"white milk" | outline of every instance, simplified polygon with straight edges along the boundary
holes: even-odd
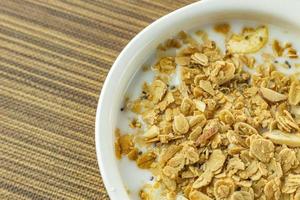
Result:
[[[136,166],[135,162],[129,161],[127,157],[123,157],[119,162],[118,160],[118,165],[123,182],[128,191],[129,195],[132,200],[136,200],[139,199],[138,194],[140,190],[145,184],[150,183],[154,183],[155,179],[151,181],[151,174],[149,171],[140,169]],[[261,62],[261,52],[272,54],[272,44],[271,42],[275,39],[277,39],[283,44],[287,42],[291,42],[296,50],[300,50],[300,41],[297,40],[298,38],[296,34],[289,31],[273,25],[268,25],[269,31],[269,42],[258,54],[254,54],[257,63]],[[142,89],[141,88],[144,81],[148,82],[152,82],[155,74],[151,70],[144,72],[140,69],[133,78],[131,82],[128,87],[126,94],[132,100],[136,99],[141,93]],[[127,111],[120,111],[117,128],[120,128],[122,133],[131,133],[135,131],[130,128],[128,124],[134,117],[139,118],[134,114]],[[200,27],[197,30],[202,30],[206,32],[211,40],[214,40],[219,48],[225,52],[225,48],[224,35],[218,33],[213,30],[213,25],[205,25],[207,26]],[[231,25],[231,31],[235,33],[240,33],[243,27],[247,26],[250,27],[255,27],[261,25],[267,25],[265,24],[261,24],[253,21],[239,20],[226,21]],[[280,58],[276,60],[283,64],[286,59],[293,67],[290,69],[279,67],[278,70],[284,73],[289,75],[300,71],[300,67],[295,68],[294,63],[300,63],[300,59],[292,59]],[[146,64],[149,65],[155,63],[154,54],[153,55],[149,55],[149,59]],[[179,82],[178,72],[174,77],[171,84],[177,85]],[[191,30],[190,33],[196,40],[198,36],[193,33],[195,30]],[[162,197],[158,198],[162,200]]]

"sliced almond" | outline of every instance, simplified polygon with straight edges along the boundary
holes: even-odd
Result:
[[[300,135],[299,133],[295,134],[291,134],[285,133],[279,130],[272,130],[274,131],[267,132],[263,134],[263,136],[271,140],[273,143],[278,144],[284,144],[291,147],[300,147]]]
[[[271,102],[276,103],[274,102],[279,102],[287,99],[287,96],[270,89],[262,87],[260,89],[260,93],[263,98]]]

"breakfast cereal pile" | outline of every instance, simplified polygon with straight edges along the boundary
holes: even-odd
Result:
[[[216,30],[226,37],[226,53],[222,52],[214,41],[211,41],[203,31],[196,33],[203,39],[201,43],[195,40],[187,33],[181,32],[173,39],[168,40],[158,47],[158,51],[164,51],[174,47],[178,50],[175,56],[160,57],[151,68],[156,75],[152,83],[143,83],[141,96],[133,101],[127,101],[124,109],[135,113],[142,118],[131,120],[130,125],[135,131],[131,134],[121,134],[117,128],[115,147],[117,158],[125,155],[130,159],[135,161],[138,167],[150,170],[155,178],[156,183],[152,187],[160,188],[164,196],[168,199],[174,199],[180,194],[182,200],[210,200],[214,199],[247,200],[262,199],[260,200],[300,199],[300,83],[297,77],[293,76],[288,77],[276,70],[276,58],[279,56],[293,59],[297,58],[297,52],[291,44],[282,45],[277,39],[273,41],[273,54],[263,55],[265,61],[261,64],[257,64],[255,58],[248,54],[260,51],[268,41],[268,29],[265,25],[254,28],[246,28],[239,34],[230,33],[230,27],[227,23],[216,26]],[[180,70],[180,85],[172,85],[171,80],[176,74],[176,70]],[[140,193],[140,198],[145,200],[152,199],[149,191],[142,189]],[[291,65],[287,62],[283,64],[287,69]],[[256,71],[250,74],[245,68]]]

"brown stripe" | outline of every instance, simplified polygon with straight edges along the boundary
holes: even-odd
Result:
[[[83,1],[81,5],[78,1],[68,1],[60,0],[62,1],[55,0],[48,3],[47,2],[47,6],[53,6],[53,8],[63,10],[67,10],[70,12],[75,13],[94,20],[97,20],[102,23],[106,23],[108,25],[112,25],[120,29],[118,31],[122,33],[125,30],[131,33],[136,33],[133,31],[140,28],[140,23],[138,23],[134,20],[128,20],[128,18],[120,17],[109,14],[107,14],[107,10],[103,9],[99,7],[91,6],[93,7],[87,6],[86,5],[88,4],[82,4],[84,3]],[[43,1],[39,2],[39,3],[43,4],[44,2]]]
[[[34,23],[47,29],[52,29],[56,31],[70,36],[77,39],[78,40],[87,42],[92,45],[105,45],[105,47],[113,47],[117,49],[121,49],[124,45],[125,44],[124,39],[123,39],[119,37],[113,37],[113,35],[103,35],[104,37],[98,37],[98,31],[97,30],[87,29],[88,28],[82,25],[81,29],[85,29],[86,30],[83,34],[80,30],[75,24],[68,21],[64,21],[64,20],[59,18],[56,16],[51,16],[55,22],[55,23],[50,24],[36,18],[32,19],[27,17],[27,13],[25,13],[20,10],[8,10],[1,8],[0,11],[4,14],[17,18],[19,20],[23,20],[26,22],[30,23]],[[110,37],[106,40],[105,37]],[[118,41],[111,40],[114,39]],[[31,11],[34,12],[34,10]]]
[[[0,33],[0,38],[3,43],[6,47],[10,47],[19,51],[25,52],[30,55],[42,57],[40,58],[46,61],[54,63],[54,66],[58,65],[60,69],[70,72],[75,75],[75,74],[78,75],[92,79],[94,79],[89,77],[95,77],[94,73],[99,72],[107,73],[107,69],[105,68],[96,68],[89,64],[90,63],[85,63],[79,60],[74,59],[73,57],[69,57],[69,58],[57,53],[48,51],[40,48],[36,48],[36,47],[24,42],[17,39],[15,40],[12,38],[7,39],[7,38],[1,36],[1,34]],[[107,66],[108,64],[107,63],[103,63],[103,67]],[[85,70],[86,72],[85,74],[81,73],[82,71],[80,70]],[[65,64],[63,68],[61,65],[61,62]],[[49,66],[47,67],[52,67],[52,64]],[[75,66],[76,68],[73,67]]]
[[[74,57],[87,62],[94,65],[98,66],[102,66],[103,64],[100,60],[94,57],[89,56],[80,54],[80,52],[75,49],[76,50],[69,49],[63,46],[58,45],[51,42],[34,38],[29,35],[19,32],[18,31],[3,27],[0,26],[0,33],[1,33],[8,36],[12,36],[13,38],[17,38],[36,45],[41,46],[46,49],[52,51],[56,50],[56,52],[62,54],[66,55],[70,57]],[[2,12],[1,10],[0,8],[0,12]]]
[[[86,19],[81,15],[78,16],[74,15],[74,13],[65,12],[65,10],[62,12],[61,10],[50,8],[49,6],[47,7],[40,5],[42,4],[38,4],[35,2],[28,2],[28,3],[33,9],[37,9],[43,12],[46,12],[52,15],[61,19],[67,20],[67,21],[76,23],[84,26],[90,30],[95,29],[95,30],[99,29],[105,31],[103,32],[109,34],[113,35],[127,39],[130,39],[130,35],[125,32],[122,33],[118,32],[110,26],[104,26],[97,21],[93,21],[93,24],[91,20],[92,19]],[[17,0],[13,0],[17,3],[21,2],[18,0]]]
[[[81,172],[85,172],[86,175],[93,175],[96,171],[98,174],[98,169],[94,168],[95,164],[91,166],[87,165],[84,163],[80,163],[80,161],[75,158],[71,158],[65,159],[64,155],[58,154],[53,154],[53,152],[45,149],[34,146],[29,143],[28,144],[24,141],[20,141],[17,139],[11,137],[5,136],[5,137],[0,135],[0,138],[4,141],[1,141],[1,143],[5,143],[11,150],[20,149],[20,153],[22,154],[22,152],[27,152],[31,153],[33,151],[38,151],[38,155],[42,157],[40,158],[46,163],[49,161],[56,162],[54,163],[59,163],[63,168],[68,167],[76,169],[80,169],[84,170]],[[6,127],[5,132],[8,134],[12,134],[13,136],[14,130]],[[26,154],[27,156],[31,154]]]
[[[79,177],[76,179],[71,179],[71,181],[74,181],[78,183],[81,182],[85,183],[91,186],[96,186],[98,178],[85,173],[82,173],[66,167],[67,166],[71,164],[67,163],[66,162],[65,165],[60,165],[65,163],[59,163],[61,162],[59,160],[55,158],[51,158],[47,160],[43,159],[39,159],[41,158],[45,158],[44,154],[39,153],[16,146],[11,145],[11,143],[7,143],[9,144],[3,148],[2,151],[7,151],[4,153],[7,158],[12,157],[16,157],[13,159],[17,159],[20,161],[24,161],[25,164],[31,163],[32,165],[48,174],[51,174],[52,177],[61,176],[57,172],[64,170],[65,175],[68,176]],[[36,156],[31,158],[27,157],[28,153],[33,154],[31,155]],[[14,147],[14,152],[13,150],[12,152],[10,147]],[[48,170],[51,169],[53,170]]]

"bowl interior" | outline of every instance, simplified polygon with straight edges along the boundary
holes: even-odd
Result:
[[[205,25],[235,19],[250,20],[257,21],[263,24],[273,24],[295,32],[300,32],[300,15],[297,8],[300,8],[300,2],[295,0],[290,0],[289,4],[279,0],[260,0],[246,1],[230,0],[224,1],[212,0],[206,1],[195,3],[174,12],[162,18],[149,26],[136,36],[126,47],[119,56],[111,69],[103,87],[98,105],[96,121],[96,146],[98,162],[101,170],[101,174],[110,197],[114,200],[124,199],[125,200],[129,198],[119,172],[118,167],[118,162],[115,157],[114,150],[114,131],[116,127],[120,108],[123,102],[126,91],[136,73],[154,51],[159,43],[175,35],[182,30],[187,31],[196,27],[200,28]],[[129,178],[131,173],[136,172],[128,172]]]

